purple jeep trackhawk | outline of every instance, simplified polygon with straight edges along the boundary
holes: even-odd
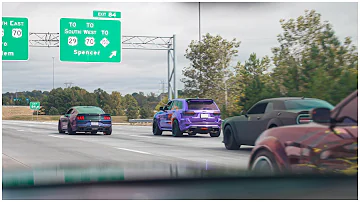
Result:
[[[175,99],[168,102],[166,106],[160,107],[160,111],[154,115],[153,124],[153,135],[161,135],[163,131],[172,131],[172,135],[176,137],[182,136],[185,131],[190,135],[196,135],[197,133],[204,134],[210,133],[210,137],[219,137],[221,130],[221,122],[220,111],[218,107],[215,102],[211,99]]]

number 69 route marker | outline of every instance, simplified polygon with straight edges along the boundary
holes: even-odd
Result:
[[[108,20],[86,19],[62,18],[60,20],[60,61],[65,62],[110,62],[117,63],[121,62],[121,22],[118,20]]]

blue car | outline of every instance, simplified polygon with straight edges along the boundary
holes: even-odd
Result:
[[[79,132],[91,132],[91,134],[95,134],[98,132],[102,132],[106,135],[111,135],[112,131],[112,122],[110,114],[106,114],[101,108],[94,106],[76,106],[70,108],[65,114],[60,117],[58,124],[58,133],[65,133],[66,130],[70,136]]]
[[[221,132],[221,114],[219,109],[215,102],[211,99],[175,99],[168,102],[166,106],[160,107],[160,111],[154,115],[153,122],[153,135],[161,135],[163,131],[172,131],[172,135],[176,137],[182,136],[185,131],[190,135],[203,134],[209,133],[211,137],[219,137]]]

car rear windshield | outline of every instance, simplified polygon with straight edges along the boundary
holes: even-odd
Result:
[[[215,105],[214,101],[204,101],[195,100],[191,101],[187,101],[188,105],[188,109],[191,110],[218,110],[217,106]]]
[[[327,102],[322,100],[310,99],[301,99],[297,100],[289,100],[285,101],[285,106],[287,110],[302,110],[306,111],[310,110],[314,108],[327,108],[331,110],[335,107],[334,106]]]
[[[84,114],[82,113],[87,114],[104,114],[104,112],[101,108],[97,107],[82,107],[77,109],[79,113]]]

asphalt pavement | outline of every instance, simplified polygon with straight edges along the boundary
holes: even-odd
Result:
[[[222,141],[222,135],[216,138],[212,138],[208,135],[200,134],[194,136],[172,137],[171,132],[164,132],[162,136],[153,136],[151,126],[114,125],[112,135],[108,136],[99,133],[95,135],[87,134],[68,135],[68,134],[59,134],[57,130],[57,122],[6,121],[2,121],[2,127],[3,169],[27,167],[29,168],[47,166],[71,164],[100,163],[125,163],[148,162],[193,162],[207,166],[217,165],[238,168],[246,168],[252,147],[243,146],[240,150],[234,151],[226,150]]]

